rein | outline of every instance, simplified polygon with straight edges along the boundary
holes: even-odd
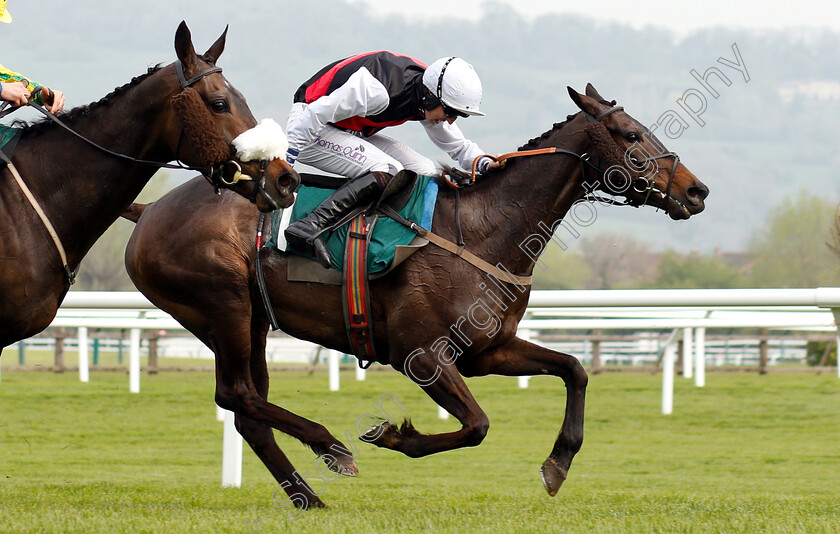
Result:
[[[49,119],[76,137],[93,147],[109,155],[134,163],[169,169],[181,169],[201,172],[205,177],[209,171],[213,175],[217,170],[212,167],[198,167],[186,165],[178,160],[177,164],[172,164],[140,159],[113,151],[98,144],[75,131],[38,103],[30,101],[28,105],[32,107]],[[184,76],[182,62],[179,60],[175,62],[175,69],[182,90],[186,89],[198,81],[211,74],[218,73],[222,71],[221,67],[215,66],[211,67],[187,80]]]
[[[473,160],[469,182],[465,184],[457,184],[449,179],[449,174],[445,170],[442,177],[448,185],[455,190],[456,196],[455,208],[457,233],[460,239],[457,245],[409,220],[403,218],[393,210],[389,210],[388,216],[404,225],[421,237],[425,238],[436,245],[460,257],[483,271],[501,279],[500,275],[521,285],[531,285],[531,277],[512,275],[479,258],[465,249],[458,215],[460,200],[459,194],[461,189],[475,184],[478,164],[481,158],[488,157],[499,164],[514,158],[558,154],[574,157],[579,160],[581,168],[581,177],[585,181],[585,165],[588,165],[603,175],[603,171],[590,162],[590,155],[586,153],[580,154],[557,147],[549,147],[540,149],[525,150],[508,153],[498,156],[487,154],[480,155]],[[668,213],[668,203],[671,187],[680,156],[673,152],[664,152],[660,154],[634,161],[638,163],[645,163],[667,157],[673,157],[674,161],[664,195],[665,201],[665,212]],[[655,182],[646,178],[647,188],[640,193],[647,193],[643,201],[635,202],[628,200],[623,201],[591,195],[600,202],[616,205],[627,205],[635,207],[645,205],[655,189]],[[596,116],[586,113],[589,123],[598,123],[611,114],[625,109],[614,102],[610,102],[611,108]]]
[[[457,190],[474,185],[476,181],[478,163],[481,158],[487,157],[496,162],[501,163],[513,158],[546,155],[561,154],[571,156],[580,160],[582,167],[585,163],[603,175],[603,171],[590,162],[590,155],[586,153],[580,154],[557,147],[519,151],[508,153],[498,156],[487,154],[480,155],[473,160],[469,182],[465,184],[455,184],[444,171],[443,180],[452,188]],[[674,158],[674,163],[672,167],[664,195],[665,200],[665,211],[667,215],[669,209],[667,200],[670,196],[671,187],[679,161],[679,157],[676,153],[669,151],[657,155],[634,161],[634,163],[642,164],[668,157]],[[592,197],[599,201],[614,205],[639,207],[647,204],[651,194],[656,190],[654,181],[644,178],[648,186],[639,193],[646,193],[645,199],[640,202],[628,200],[623,201],[597,196]],[[589,122],[594,123],[601,122],[603,118],[615,112],[624,110],[623,106],[616,106],[614,100],[610,109],[596,116],[586,113]]]

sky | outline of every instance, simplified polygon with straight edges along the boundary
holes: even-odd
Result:
[[[352,4],[367,4],[374,14],[382,16],[396,14],[427,19],[457,18],[474,19],[479,18],[485,4],[495,3],[509,5],[524,15],[534,17],[550,13],[582,15],[611,22],[625,23],[637,29],[650,25],[668,28],[681,37],[695,30],[715,26],[761,29],[776,29],[796,27],[811,28],[828,28],[840,32],[840,11],[833,0],[800,0],[794,3],[776,0],[762,2],[738,0],[669,1],[655,0],[593,0],[571,2],[560,0],[424,0],[420,2],[403,2],[391,0],[348,0]]]
[[[187,19],[197,47],[203,52],[230,23],[226,52],[221,63],[229,80],[247,95],[256,118],[273,117],[284,126],[292,94],[301,81],[330,60],[361,51],[359,45],[391,48],[404,41],[411,43],[410,55],[430,61],[453,48],[474,51],[468,42],[458,42],[460,19],[498,25],[486,29],[489,36],[505,33],[504,17],[483,17],[504,6],[531,20],[548,13],[586,17],[585,28],[594,20],[608,26],[619,22],[639,30],[651,25],[674,32],[677,41],[695,31],[711,28],[789,30],[805,45],[821,26],[840,36],[840,12],[826,1],[800,0],[794,3],[709,0],[686,2],[591,0],[573,3],[562,0],[424,0],[420,3],[390,0],[313,0],[292,11],[293,0],[273,1],[270,19],[254,19],[260,0],[171,0],[166,9],[147,9],[149,0],[89,1],[84,7],[55,16],[57,0],[47,0],[46,4],[8,0],[15,22],[0,28],[4,48],[0,63],[65,92],[69,107],[91,103],[156,63],[174,60],[173,35],[180,20]],[[718,102],[709,102],[708,129],[694,128],[678,142],[668,143],[713,191],[707,210],[699,222],[668,226],[669,247],[734,250],[744,247],[756,222],[796,185],[808,183],[805,175],[792,176],[787,189],[775,188],[749,200],[749,210],[727,210],[721,192],[730,192],[730,174],[719,171],[731,165],[758,174],[766,165],[767,154],[750,151],[733,153],[728,147],[714,144],[724,104],[731,114],[741,110],[748,121],[752,95],[780,94],[785,104],[797,97],[825,93],[834,106],[840,97],[840,48],[827,46],[813,54],[826,67],[806,74],[801,83],[778,86],[778,73],[791,66],[776,63],[774,47],[755,46],[741,49],[752,74],[749,83],[735,83]],[[464,132],[490,153],[506,152],[575,109],[565,92],[566,84],[581,89],[590,80],[605,94],[618,99],[648,125],[666,110],[676,109],[679,95],[696,84],[689,72],[694,67],[702,72],[720,57],[732,58],[731,41],[751,31],[713,34],[705,41],[688,44],[692,55],[658,77],[672,90],[667,96],[656,93],[641,80],[625,88],[595,67],[571,73],[534,72],[537,81],[510,79],[486,69],[485,102],[489,117],[480,121],[465,121]],[[511,95],[510,87],[530,82],[560,88],[560,97],[541,102],[544,108],[527,103],[523,119],[503,113],[511,106],[498,95]],[[659,231],[660,215],[652,210],[629,217],[622,210],[606,213],[597,231],[620,232],[635,224],[637,235],[651,235],[651,227]],[[406,126],[389,133],[437,161],[447,161],[418,128]],[[379,19],[396,14],[418,23],[415,35],[393,35]],[[819,159],[822,184],[836,176],[835,151],[828,140]],[[353,16],[354,27],[340,27],[345,19],[320,12],[342,1],[357,7],[336,12]],[[760,110],[774,117],[769,127],[795,118],[785,106]],[[635,56],[621,41],[615,45],[612,62]],[[576,42],[560,44],[555,54],[560,59],[576,53]],[[751,191],[749,179],[738,180],[739,192]],[[283,56],[286,45],[307,54]],[[17,118],[38,119],[37,113],[23,110]],[[827,188],[832,199],[840,193],[840,184]],[[512,42],[529,43],[529,36],[515,35]],[[331,30],[319,35],[317,23],[328,25]],[[493,57],[478,60],[485,68],[493,64]],[[838,124],[830,121],[825,131],[835,132]],[[788,163],[787,152],[772,153]],[[643,46],[643,40],[635,39],[632,46]],[[569,22],[554,21],[559,29]],[[291,23],[296,31],[283,31]]]

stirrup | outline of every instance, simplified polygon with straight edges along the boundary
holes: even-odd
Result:
[[[332,262],[323,237],[323,234],[319,234],[311,242],[312,247],[316,261],[326,269],[330,269],[332,266]]]

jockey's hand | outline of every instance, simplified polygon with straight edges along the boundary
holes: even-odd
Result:
[[[486,171],[484,172],[491,170],[504,168],[507,160],[502,160],[500,161],[496,160],[492,160],[487,166]],[[496,157],[498,158],[502,156],[502,154],[497,154]]]
[[[52,90],[46,87],[41,87],[41,99],[45,104],[46,109],[53,114],[57,114],[64,108],[65,98],[62,91]]]
[[[506,160],[504,160],[500,162],[498,161],[491,161],[487,166],[485,170],[485,172],[489,171],[490,170],[503,168],[505,166]]]
[[[2,93],[0,93],[0,99],[10,102],[13,106],[22,106],[27,104],[30,96],[26,86],[19,82],[7,82],[2,84]]]
[[[484,156],[479,159],[477,167],[478,173],[484,174],[491,170],[503,168],[505,165],[505,160],[500,162],[491,158],[490,156]],[[501,154],[495,156],[498,158]]]

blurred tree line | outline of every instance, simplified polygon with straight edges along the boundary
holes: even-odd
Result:
[[[82,261],[73,290],[104,291],[119,291],[136,290],[127,273],[124,262],[125,249],[135,224],[120,217],[94,245],[88,254]],[[160,170],[149,182],[135,201],[141,203],[149,203],[161,197],[176,185],[170,173]]]
[[[534,289],[716,288],[803,287],[840,286],[840,212],[834,202],[803,190],[773,207],[765,221],[756,225],[746,250],[741,252],[680,252],[670,249],[659,253],[631,236],[619,234],[603,234],[583,238],[578,246],[564,251],[550,243],[542,258],[548,266],[545,270],[534,269]]]
[[[833,202],[803,190],[785,199],[773,208],[765,221],[755,227],[747,250],[740,252],[681,252],[671,249],[658,252],[634,237],[621,234],[599,234],[581,238],[580,242],[564,251],[550,241],[541,259],[546,265],[545,269],[535,268],[533,289],[707,288],[840,286],[840,212]],[[75,290],[133,290],[134,286],[128,277],[124,265],[124,250],[135,224],[120,218],[96,244],[82,263]],[[160,197],[173,186],[170,175],[159,172],[143,191],[137,202],[150,202]]]

